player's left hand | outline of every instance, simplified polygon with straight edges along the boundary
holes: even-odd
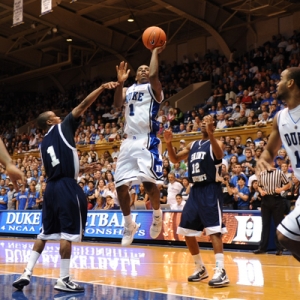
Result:
[[[157,51],[158,54],[162,52],[166,47],[166,43],[168,42],[165,42],[163,46],[159,47],[157,47],[151,50],[151,52]]]
[[[25,180],[25,177],[23,172],[19,169],[12,163],[8,163],[6,166],[6,170],[9,177],[14,186],[15,190],[17,191],[19,190],[19,186],[18,183],[24,184]]]
[[[84,173],[88,173],[98,171],[96,170],[101,170],[101,165],[99,163],[95,162],[93,163],[87,164],[83,166],[83,168],[79,171],[82,171]]]
[[[213,120],[214,121],[212,116],[209,115],[205,117],[205,125],[207,134],[209,135],[213,134],[214,130],[214,124]]]
[[[168,143],[172,142],[173,134],[171,130],[170,129],[166,129],[163,134],[164,135],[164,139],[166,143]]]
[[[109,82],[102,84],[102,87],[105,89],[112,89],[116,88],[119,84],[118,82]]]

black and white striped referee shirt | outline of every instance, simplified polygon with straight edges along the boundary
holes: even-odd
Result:
[[[276,194],[275,189],[283,186],[289,183],[289,181],[286,176],[281,170],[275,169],[271,171],[264,170],[266,171],[261,172],[261,173],[258,180],[258,185],[265,191],[266,191],[268,195],[274,195]]]

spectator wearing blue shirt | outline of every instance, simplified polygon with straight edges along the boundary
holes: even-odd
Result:
[[[232,153],[232,149],[231,145],[227,144],[225,147],[224,154],[225,156],[223,157],[228,163],[230,159],[234,154]]]
[[[231,179],[230,182],[231,183],[236,187],[238,182],[238,179],[241,175],[245,180],[246,185],[248,183],[248,179],[246,175],[242,173],[242,167],[240,163],[236,163],[234,167],[234,170],[233,170],[235,174]]]
[[[0,200],[0,210],[7,210],[8,199],[7,192],[6,188],[2,187],[1,189]]]
[[[246,158],[246,157],[243,153],[243,147],[240,145],[238,145],[237,148],[237,155],[238,161],[239,163],[243,162]]]
[[[36,200],[39,199],[39,193],[36,189],[36,185],[35,182],[31,182],[29,185],[28,200],[27,210],[31,210],[36,208],[37,210],[36,204]]]
[[[27,208],[28,196],[28,191],[26,191],[25,186],[26,185],[21,185],[20,187],[20,191],[16,199],[16,209],[19,210],[25,210]]]
[[[248,187],[244,184],[246,184],[245,178],[241,175],[238,176],[237,184],[236,188],[234,190],[234,199],[237,203],[237,209],[240,210],[248,210],[249,208],[249,196],[250,192]]]

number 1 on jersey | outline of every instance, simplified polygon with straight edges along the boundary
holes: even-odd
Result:
[[[60,163],[59,159],[56,156],[53,146],[51,146],[47,148],[47,153],[50,155],[51,159],[52,166],[54,167]]]
[[[133,104],[129,104],[129,110],[130,110],[129,114],[130,116],[134,116],[134,105]]]

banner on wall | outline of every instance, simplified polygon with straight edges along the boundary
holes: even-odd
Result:
[[[13,25],[11,26],[16,26],[22,24],[23,22],[23,0],[14,0],[13,15]]]
[[[228,233],[223,236],[223,243],[230,244],[258,245],[260,240],[262,225],[260,211],[253,212],[241,212],[233,211],[231,212],[224,212],[223,217],[223,221],[227,227]],[[89,211],[84,235],[87,238],[104,238],[121,239],[124,224],[124,220],[121,211]],[[0,234],[36,235],[40,233],[42,219],[41,216],[41,211],[0,211]],[[156,240],[165,241],[184,241],[184,237],[176,233],[181,217],[181,212],[163,211],[163,228],[161,233]],[[134,239],[140,239],[151,240],[150,233],[150,228],[152,221],[152,211],[132,211],[133,220],[141,225]],[[197,238],[198,242],[210,242],[209,236],[203,235]]]
[[[44,15],[48,13],[52,12],[52,0],[41,0],[41,15]]]

